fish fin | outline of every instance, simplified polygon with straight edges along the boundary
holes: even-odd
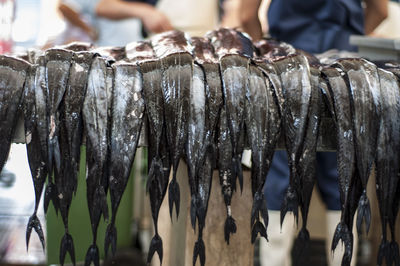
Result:
[[[108,251],[111,244],[111,248],[112,256],[114,256],[116,252],[117,234],[117,230],[114,224],[112,223],[110,223],[107,227],[106,231],[106,235],[104,245],[105,256],[107,257],[108,255]]]
[[[169,206],[170,216],[172,220],[172,214],[174,203],[175,205],[176,215],[177,219],[179,215],[180,194],[180,190],[179,185],[176,180],[176,178],[173,178],[170,183],[169,186],[168,197],[169,195]]]
[[[344,246],[344,252],[342,260],[342,264],[343,266],[347,265],[349,266],[351,262],[353,249],[352,237],[347,225],[343,222],[339,222],[335,230],[331,247],[331,251],[333,252],[336,248],[339,242],[339,240],[341,240]]]
[[[371,213],[370,204],[366,194],[366,191],[364,190],[359,201],[358,207],[357,222],[356,220],[357,230],[358,234],[361,235],[362,233],[362,224],[363,220],[365,221],[366,231],[367,235],[368,234],[370,226],[371,217]]]
[[[288,211],[293,212],[293,214],[296,220],[296,224],[298,224],[298,204],[299,206],[298,200],[298,196],[295,190],[294,190],[289,186],[288,190],[287,190],[286,194],[282,203],[281,212],[281,220],[280,218],[281,228],[286,214]]]
[[[163,246],[161,237],[160,237],[157,232],[152,239],[151,241],[147,259],[147,263],[150,264],[151,261],[153,256],[154,256],[155,252],[157,252],[160,260],[160,265],[162,264],[163,254]]]
[[[262,217],[263,218],[265,227],[267,227],[269,222],[268,211],[264,196],[265,195],[261,192],[259,192],[257,191],[254,196],[252,209],[251,212],[251,226],[253,225],[258,215],[260,211]]]
[[[400,265],[399,245],[398,244],[396,241],[392,240],[392,242],[390,244],[390,252],[391,256],[390,259],[390,263],[387,264],[389,265],[393,265],[397,266]]]
[[[90,265],[92,261],[95,266],[99,266],[100,264],[99,254],[99,250],[96,244],[92,244],[89,248],[86,254],[85,261],[85,266],[90,266]]]
[[[258,220],[257,220],[253,226],[252,228],[251,239],[251,243],[254,243],[257,237],[258,233],[268,241],[269,241],[268,238],[267,234],[266,229],[262,223]]]
[[[300,260],[303,256],[308,251],[310,243],[309,244],[310,236],[308,230],[304,227],[302,227],[297,237],[294,242],[293,247],[292,254],[293,258],[295,261]]]
[[[191,224],[194,230],[195,230],[196,224],[197,212],[196,195],[192,195],[190,208],[190,212]]]
[[[235,234],[237,229],[235,221],[232,216],[227,216],[225,223],[224,230],[225,241],[229,244],[230,234]]]
[[[35,213],[30,217],[27,225],[26,234],[26,247],[28,252],[29,243],[32,230],[34,228],[40,240],[43,250],[45,250],[45,240],[42,228],[40,221]]]
[[[386,264],[388,265],[392,265],[393,264],[389,263],[391,260],[391,249],[390,244],[386,239],[382,239],[382,240],[379,247],[377,259],[377,265],[380,266],[382,265],[384,260],[386,260]]]
[[[199,257],[201,266],[204,266],[205,264],[205,247],[204,242],[202,238],[199,238],[196,242],[194,247],[193,258],[193,266],[195,266],[197,258],[198,257]]]
[[[70,257],[73,265],[75,265],[76,264],[75,255],[74,245],[73,240],[71,235],[67,233],[66,232],[61,241],[59,258],[61,266],[62,265],[64,265],[65,258],[67,251],[70,255]]]
[[[109,219],[108,207],[106,194],[105,190],[103,186],[101,186],[97,188],[95,194],[95,199],[96,197],[98,201],[99,199],[100,207],[101,211],[103,215],[105,221],[108,221]]]

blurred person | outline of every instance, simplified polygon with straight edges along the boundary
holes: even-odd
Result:
[[[350,35],[355,34],[359,35],[370,34],[387,16],[387,0],[364,0],[365,8],[363,8],[361,0],[310,0],[306,1],[290,0],[272,0],[268,9],[269,34],[274,38],[288,43],[299,49],[312,53],[321,53],[331,49],[355,51],[356,47],[349,44]],[[270,211],[269,234],[270,245],[267,247],[265,240],[261,239],[260,254],[261,265],[290,265],[290,252],[295,232],[293,227],[283,225],[282,234],[279,234],[280,210],[285,193],[289,183],[289,171],[286,151],[276,151],[269,171],[264,190],[268,207]],[[336,152],[317,152],[317,185],[322,198],[328,210],[327,215],[327,249],[329,253],[332,238],[336,227],[340,219],[340,199],[336,158]],[[262,35],[261,24],[257,15],[262,0],[241,0],[241,11],[240,18],[243,29],[255,40],[261,39]],[[341,265],[341,252],[336,252],[334,257],[328,256],[328,265]],[[356,252],[353,252],[353,264],[355,261]]]
[[[133,1],[123,0],[61,0],[59,7],[60,11],[71,24],[80,28],[90,36],[92,40],[95,40],[97,45],[102,46],[123,46],[130,42],[143,39],[142,26],[149,32],[157,33],[173,29],[168,18],[154,6],[155,0],[137,0]]]

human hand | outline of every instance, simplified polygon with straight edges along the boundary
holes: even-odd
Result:
[[[153,33],[158,33],[166,31],[172,30],[173,28],[167,16],[152,6],[149,6],[143,14],[141,18],[143,24],[145,28],[149,31]]]

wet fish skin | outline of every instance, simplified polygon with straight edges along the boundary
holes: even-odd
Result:
[[[337,225],[333,239],[331,250],[335,250],[340,239],[344,243],[345,250],[342,261],[342,265],[350,265],[352,255],[353,239],[352,234],[350,229],[353,225],[349,221],[349,214],[350,191],[356,177],[355,153],[353,133],[352,114],[350,103],[350,91],[348,85],[344,79],[344,72],[339,69],[333,68],[324,68],[322,72],[328,84],[329,94],[331,98],[333,115],[333,120],[336,126],[337,134],[337,156],[339,180],[339,188],[341,200],[341,208],[342,212],[340,221]]]
[[[45,249],[45,240],[44,235],[40,221],[37,216],[37,212],[40,200],[47,174],[45,165],[46,159],[42,157],[40,142],[40,138],[37,127],[36,118],[36,108],[35,104],[36,100],[35,95],[35,87],[36,65],[31,65],[27,72],[24,89],[23,102],[24,119],[25,139],[29,165],[34,186],[35,196],[35,204],[34,211],[28,222],[26,232],[26,245],[28,250],[31,233],[33,228],[36,231],[42,244],[42,248]]]
[[[59,143],[59,135],[60,117],[59,107],[64,95],[68,80],[70,66],[73,54],[73,52],[66,50],[53,48],[46,50],[44,55],[46,68],[45,77],[47,88],[47,120],[48,126],[47,133],[48,163],[47,161],[48,169],[48,184],[45,193],[45,201],[47,207],[50,198],[57,212],[59,211],[58,193],[57,188],[52,178],[53,172],[55,177],[59,176],[61,169],[61,157]]]
[[[399,86],[396,77],[390,72],[378,68],[378,73],[380,82],[381,108],[382,112],[378,141],[376,158],[375,162],[376,168],[376,190],[380,212],[382,231],[382,238],[378,254],[377,265],[382,265],[384,259],[388,265],[392,265],[392,255],[391,244],[387,239],[387,227],[390,222],[394,222],[390,218],[395,198],[396,189],[398,182],[399,167],[398,163],[400,159],[397,151],[400,150],[400,95]],[[392,234],[392,242],[396,242],[394,234]]]
[[[319,127],[321,120],[321,104],[322,100],[320,90],[320,84],[323,82],[320,79],[320,71],[315,67],[310,67],[311,79],[311,97],[308,116],[307,126],[301,154],[299,161],[300,183],[298,189],[298,194],[300,199],[300,203],[299,205],[302,217],[302,227],[294,243],[293,252],[293,256],[299,260],[308,248],[309,244],[309,233],[307,229],[307,220],[310,203],[315,182],[316,182],[316,151],[319,134]]]
[[[60,264],[64,265],[65,256],[67,252],[69,253],[73,264],[75,264],[75,252],[73,238],[69,233],[68,224],[68,215],[73,196],[77,189],[80,158],[80,150],[82,142],[83,127],[82,114],[83,103],[86,92],[86,88],[90,67],[94,54],[89,52],[79,52],[73,54],[67,85],[64,96],[59,108],[60,116],[60,129],[59,140],[61,163],[60,172],[56,174],[55,178],[58,195],[59,206],[65,229],[65,233],[61,241],[60,248]]]
[[[281,224],[283,221],[286,213],[289,211],[293,212],[297,222],[298,218],[299,197],[298,193],[300,173],[299,170],[299,162],[301,155],[302,147],[305,137],[311,95],[310,72],[307,59],[301,55],[288,56],[284,59],[275,61],[274,65],[281,79],[282,85],[282,92],[277,91],[278,101],[280,105],[283,126],[282,128],[285,139],[285,143],[288,156],[290,175],[290,181],[281,209]],[[283,99],[278,98],[283,97]]]
[[[22,60],[7,56],[0,55],[0,122],[0,172],[1,172],[7,159],[11,143],[17,120],[17,116],[19,109],[20,101],[23,94],[23,88],[27,71],[29,64]]]
[[[109,141],[108,117],[109,99],[107,84],[108,75],[112,74],[107,69],[107,62],[104,58],[96,57],[93,60],[89,74],[86,94],[82,111],[83,115],[84,126],[86,131],[86,147],[87,170],[86,174],[87,194],[87,198],[91,223],[91,227],[93,236],[93,241],[87,252],[85,260],[85,265],[89,265],[93,261],[95,265],[99,265],[99,259],[98,248],[96,243],[97,235],[97,228],[102,214],[107,221],[108,219],[108,208],[106,199],[107,183],[107,162],[109,154],[109,149],[108,145]]]
[[[258,233],[267,239],[266,227],[268,226],[268,211],[264,196],[263,189],[277,141],[279,137],[281,121],[276,103],[273,96],[273,87],[269,80],[256,65],[250,65],[249,69],[247,90],[246,95],[246,115],[245,122],[249,144],[251,149],[252,157],[252,165],[251,176],[252,184],[253,204],[251,212],[251,219],[252,241],[254,241]],[[259,221],[262,216],[265,226]]]
[[[107,226],[105,245],[105,254],[107,255],[110,244],[113,255],[115,255],[117,238],[115,222],[117,211],[119,205],[124,191],[128,182],[137,147],[143,120],[144,105],[144,101],[141,93],[142,89],[142,77],[136,64],[120,63],[113,64],[114,74],[114,82],[111,123],[110,142],[109,186],[111,199],[111,208],[112,212],[111,223]]]
[[[376,66],[369,62],[363,59],[345,59],[338,60],[337,64],[346,72],[346,77],[350,86],[352,111],[353,115],[354,136],[356,156],[356,164],[364,190],[359,201],[359,206],[357,218],[357,228],[359,235],[361,232],[361,225],[363,220],[365,220],[366,226],[366,230],[368,233],[370,222],[370,208],[369,201],[366,194],[366,188],[368,180],[376,154],[377,144],[377,139],[380,121],[380,105],[379,100],[380,96],[379,85],[379,79]]]
[[[169,206],[171,219],[174,204],[177,218],[179,214],[180,198],[180,190],[176,178],[176,174],[180,160],[184,155],[184,151],[187,139],[188,123],[189,98],[190,90],[192,86],[193,66],[193,59],[189,37],[182,32],[178,31],[172,31],[157,35],[152,40],[152,45],[156,55],[160,59],[163,71],[162,80],[162,85],[164,100],[165,124],[166,122],[168,145],[170,148],[170,157],[172,161],[173,177],[169,185]]]

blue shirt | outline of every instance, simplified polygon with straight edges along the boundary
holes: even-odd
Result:
[[[269,31],[271,36],[281,41],[287,42],[291,44],[295,47],[311,53],[320,53],[330,49],[334,49],[355,51],[356,47],[349,45],[349,36],[355,34],[364,35],[364,22],[363,11],[360,0],[272,0],[268,12]]]

